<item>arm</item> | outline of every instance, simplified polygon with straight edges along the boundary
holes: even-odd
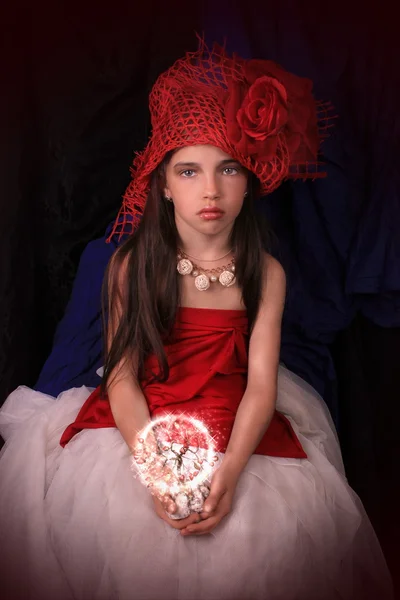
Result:
[[[238,477],[261,440],[269,425],[275,410],[277,391],[277,379],[280,353],[281,333],[281,324],[286,292],[286,280],[284,271],[278,261],[268,256],[266,260],[266,274],[261,305],[251,337],[249,347],[248,380],[246,390],[238,409],[223,463],[227,468]]]
[[[269,425],[275,410],[277,390],[277,377],[279,363],[282,315],[285,301],[286,281],[283,269],[276,260],[268,256],[266,260],[262,302],[250,340],[248,368],[248,383],[236,415],[234,425],[222,464],[213,475],[210,494],[205,503],[202,515],[203,523],[191,525],[181,531],[182,535],[202,535],[210,532],[230,510],[237,482],[242,471],[257,447]]]
[[[147,403],[139,384],[134,375],[136,365],[131,365],[128,358],[124,357],[110,375],[107,385],[107,392],[112,413],[117,427],[131,452],[135,449],[138,433],[151,421]],[[118,329],[128,288],[127,283],[127,256],[122,261],[118,260],[118,251],[112,256],[109,273],[109,294],[113,296],[113,302],[109,301],[110,310],[107,335],[107,352],[111,347],[112,343]]]
[[[131,452],[134,450],[137,440],[138,433],[147,426],[151,419],[146,400],[139,385],[134,379],[130,368],[126,365],[119,365],[117,374],[112,373],[112,382],[108,386],[107,391],[111,409],[115,422],[123,438]]]
[[[150,422],[151,418],[146,399],[134,374],[137,370],[137,365],[131,365],[129,359],[125,356],[111,373],[107,385],[107,392],[111,409],[116,425],[119,430],[131,453],[134,452],[139,432],[143,430]],[[109,287],[115,295],[115,301],[112,305],[113,309],[109,317],[107,343],[107,348],[109,351],[120,321],[124,295],[126,288],[126,272],[127,260],[123,261],[117,272],[113,271],[118,263],[114,256],[111,263],[110,278],[114,277],[116,284]],[[167,494],[160,498],[153,495],[156,514],[174,529],[181,529],[193,523],[197,522],[199,518],[197,514],[193,514],[186,518],[178,521],[168,518],[165,509],[172,514],[176,511],[176,505]],[[154,434],[150,430],[147,440],[152,452],[158,452],[158,447]],[[156,464],[154,468],[158,469],[160,465]]]

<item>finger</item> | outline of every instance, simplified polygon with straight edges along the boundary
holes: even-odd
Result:
[[[195,521],[191,521],[187,523],[181,523],[180,520],[174,520],[168,519],[167,515],[164,519],[172,528],[182,531],[183,530],[188,526],[190,526],[196,523]]]
[[[197,536],[201,536],[211,534],[215,526],[213,526],[213,527],[206,531],[197,533],[185,534],[188,535]]]
[[[162,501],[156,496],[153,496],[153,500],[155,505],[155,509],[158,516],[164,520],[169,525],[176,529],[182,529],[191,524],[197,523],[202,520],[198,513],[192,513],[187,517],[183,519],[171,519],[165,511]]]
[[[210,494],[204,503],[203,510],[201,514],[207,516],[214,513],[217,509],[226,492],[226,489],[213,489]]]
[[[195,533],[206,532],[212,529],[216,524],[220,522],[225,515],[222,513],[214,516],[206,520],[203,520],[197,523],[186,526],[185,530],[189,533]]]
[[[220,511],[224,515],[229,512],[231,503],[227,494],[227,488],[221,488],[216,491],[214,489],[214,495],[210,494],[210,495],[204,503],[203,508],[201,515],[202,519],[205,520],[210,516],[216,516]]]
[[[179,520],[172,519],[164,512],[162,516],[163,520],[171,526],[176,529],[181,530],[188,526],[198,523],[200,517],[195,513],[190,515],[184,519],[177,519]]]
[[[185,536],[186,535],[204,535],[202,534],[210,533],[221,520],[222,518],[213,517],[213,518],[208,519],[206,523],[204,522],[197,524],[190,525],[181,530],[181,534]]]
[[[205,504],[203,507],[203,509],[200,515],[203,520],[206,520],[216,514],[220,506],[220,502],[222,498],[219,498],[217,503],[215,500],[211,506],[210,504],[206,506]]]
[[[167,513],[172,514],[172,515],[176,513],[178,509],[176,503],[171,499],[173,498],[167,498],[163,503],[164,509],[165,509]]]
[[[189,526],[195,525],[196,524],[201,521],[200,520],[200,516],[195,513],[190,515],[188,515],[190,516],[184,519],[175,520],[173,519],[169,519],[167,515],[168,522],[172,522],[172,526],[177,529],[181,530]]]
[[[197,534],[202,532],[206,533],[212,530],[225,516],[229,514],[230,510],[230,506],[224,506],[220,505],[219,509],[216,514],[213,515],[206,519],[202,519],[199,523],[188,526],[185,529],[185,534]]]
[[[167,494],[161,495],[162,494],[157,494],[157,492],[153,492],[153,497],[159,501],[164,509],[166,511],[171,514],[173,514],[177,511],[177,507],[171,496]]]
[[[154,495],[153,498],[154,503],[157,515],[163,519],[164,520],[168,519],[167,510],[168,506],[167,503],[158,497]],[[171,509],[171,514],[173,514],[173,512]]]
[[[213,516],[214,516],[212,512],[205,512],[203,511],[200,515],[202,520],[206,520]]]

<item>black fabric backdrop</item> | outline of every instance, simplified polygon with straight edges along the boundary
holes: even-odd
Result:
[[[101,235],[115,214],[129,178],[128,166],[134,151],[144,147],[148,133],[147,94],[156,76],[186,50],[196,48],[194,30],[202,31],[204,17],[201,8],[178,1],[173,3],[174,10],[150,0],[118,10],[102,10],[100,5],[64,9],[55,3],[10,11],[3,17],[1,163],[0,260],[0,402],[19,384],[34,384],[51,346],[54,330],[66,306],[81,252],[89,241]],[[399,415],[398,359],[400,347],[400,329],[380,327],[359,315],[347,330],[340,333],[332,347],[337,369],[342,428],[341,439],[349,480],[364,501],[384,546],[394,571],[396,566],[395,540],[399,538],[397,466],[399,460],[397,426]],[[388,34],[392,59],[396,49],[396,37]],[[371,28],[376,35],[384,30]]]
[[[8,14],[3,26],[5,51],[3,55],[6,97],[2,96],[5,107],[1,112],[4,122],[2,129],[1,256],[1,325],[0,359],[1,397],[20,383],[33,384],[50,349],[53,333],[67,303],[80,254],[88,241],[101,235],[116,213],[130,176],[128,168],[134,151],[144,147],[149,132],[147,97],[154,78],[187,49],[196,46],[194,32],[200,22],[195,14],[186,10],[183,2],[177,2],[175,17],[166,28],[165,13],[151,0],[120,11],[102,11],[100,4],[90,9],[83,4],[74,11],[72,4],[64,12],[58,3]]]

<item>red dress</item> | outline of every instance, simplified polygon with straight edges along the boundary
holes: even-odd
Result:
[[[246,311],[190,308],[179,308],[173,332],[165,346],[170,372],[167,382],[156,382],[150,373],[157,372],[157,361],[153,355],[146,360],[146,375],[140,383],[148,404],[151,417],[155,418],[167,413],[182,413],[201,419],[213,437],[216,451],[225,452],[234,423],[236,412],[245,391],[247,383],[248,351],[248,328]],[[255,451],[256,454],[292,458],[308,458],[289,421],[283,414],[275,411],[269,427]],[[63,447],[79,432],[86,428],[116,427],[108,399],[100,397],[100,388],[96,388],[81,408],[74,422],[68,426],[61,438],[60,443]]]

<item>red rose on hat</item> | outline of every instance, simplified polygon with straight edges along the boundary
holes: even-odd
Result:
[[[268,160],[274,157],[277,145],[277,136],[287,122],[288,118],[287,95],[284,86],[275,79],[268,76],[262,76],[255,80],[245,93],[242,85],[236,83],[229,88],[225,109],[227,124],[227,133],[230,140],[235,146],[238,152],[246,156],[257,155],[259,160]]]
[[[286,71],[274,61],[258,60],[243,61],[235,59],[243,68],[244,83],[231,80],[228,84],[228,99],[225,105],[228,136],[239,151],[247,155],[256,155],[261,160],[268,160],[273,157],[277,142],[276,133],[282,128],[285,135],[285,142],[292,161],[300,161],[315,160],[319,145],[316,116],[309,107],[313,106],[312,83],[309,79],[299,77]],[[271,129],[264,139],[260,135],[263,127]],[[270,111],[270,120],[268,124],[268,111]]]

